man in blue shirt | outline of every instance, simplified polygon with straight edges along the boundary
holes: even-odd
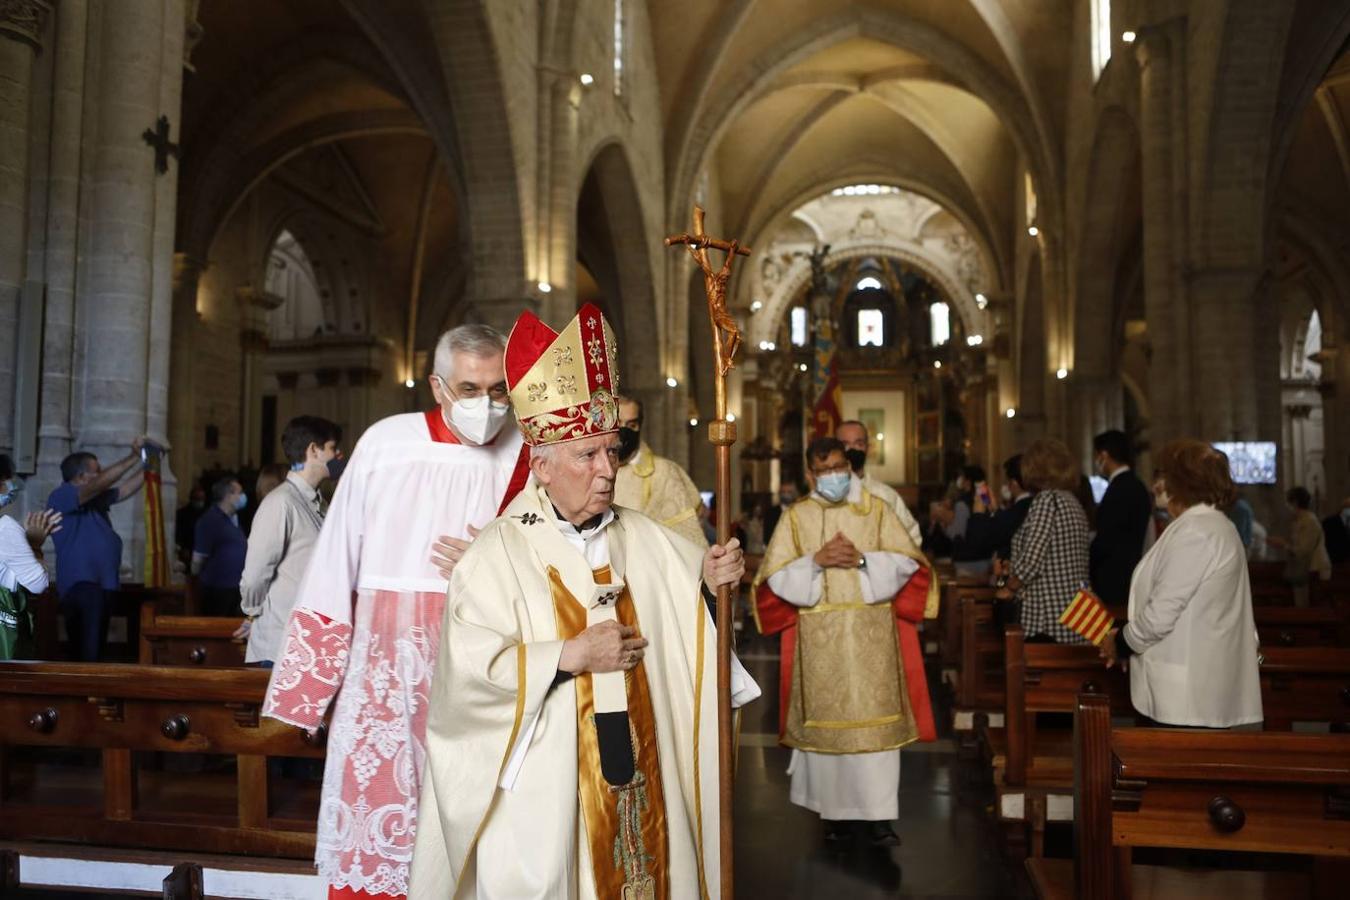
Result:
[[[240,584],[247,551],[247,540],[238,522],[238,514],[247,506],[247,497],[239,480],[233,476],[226,476],[216,480],[211,489],[212,505],[198,519],[195,530],[191,570],[196,577],[204,615],[237,617],[242,615],[240,604]]]
[[[75,452],[66,457],[60,466],[64,482],[49,495],[47,506],[62,515],[62,529],[53,535],[57,555],[56,568],[60,611],[65,619],[71,658],[78,661],[98,661],[103,653],[113,595],[118,588],[122,543],[107,514],[111,506],[135,495],[143,485],[144,475],[140,453],[145,439],[137,437],[128,456],[105,469],[93,453]]]

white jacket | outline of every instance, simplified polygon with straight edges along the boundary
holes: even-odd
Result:
[[[1125,639],[1136,654],[1129,662],[1132,704],[1140,713],[1165,724],[1217,727],[1254,723],[1263,721],[1257,642],[1245,550],[1232,522],[1211,505],[1196,504],[1171,523],[1135,569],[1131,583]]]

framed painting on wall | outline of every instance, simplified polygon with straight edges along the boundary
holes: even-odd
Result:
[[[886,417],[884,409],[876,408],[859,408],[858,413],[858,420],[862,422],[870,435],[869,457],[868,466],[884,466],[886,462],[885,444],[886,434]]]

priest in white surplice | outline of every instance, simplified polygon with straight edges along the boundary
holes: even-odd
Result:
[[[316,839],[316,863],[333,900],[406,896],[423,765],[427,698],[436,664],[447,582],[431,561],[433,543],[441,536],[461,548],[528,480],[525,445],[511,418],[503,366],[504,338],[486,326],[468,323],[443,334],[436,348],[430,381],[437,405],[428,411],[391,416],[370,427],[360,439],[341,478],[299,589],[265,700],[263,714],[314,732],[333,706]]]
[[[512,399],[531,450],[534,481],[477,537],[452,574],[428,724],[428,759],[412,873],[411,895],[418,900],[450,898],[687,898],[717,896],[718,826],[715,636],[704,599],[720,584],[735,584],[745,568],[737,542],[703,552],[637,511],[611,506],[617,461],[616,348],[604,316],[588,303],[559,335],[528,312],[520,317],[508,341],[506,364]],[[758,689],[745,677],[738,700],[752,699]]]
[[[836,438],[817,438],[808,446],[805,463],[813,492],[784,512],[756,577],[756,621],[762,634],[781,634],[780,742],[793,749],[789,770],[791,802],[815,811],[824,820],[827,841],[844,841],[861,831],[863,839],[882,847],[900,842],[890,823],[897,818],[901,747],[916,740],[936,739],[916,623],[936,615],[938,595],[930,567],[892,509],[867,490],[851,472],[844,445]]]

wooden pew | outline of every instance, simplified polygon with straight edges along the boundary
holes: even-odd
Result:
[[[185,616],[161,614],[155,601],[147,600],[141,604],[139,636],[139,664],[146,665],[242,666],[247,643],[233,639],[233,634],[244,620],[239,618]]]
[[[955,677],[955,701],[953,715],[953,729],[970,743],[980,722],[997,727],[1003,725],[1004,687],[1002,681],[1002,641],[996,630],[993,593],[991,588],[963,590],[958,605],[960,620],[960,662]]]
[[[1309,897],[1343,897],[1350,855],[1350,735],[1316,735],[1188,729],[1112,728],[1109,698],[1086,693],[1078,699],[1075,723],[1075,860],[1028,859],[1027,868],[1038,897],[1116,900],[1202,896],[1245,897]],[[1222,850],[1314,856],[1311,877],[1299,872],[1242,872],[1229,869],[1207,870],[1131,865],[1134,847]]]
[[[1071,728],[1037,728],[1037,715],[1045,713],[1073,714],[1079,693],[1088,687],[1109,697],[1114,715],[1133,716],[1127,676],[1118,669],[1105,669],[1096,646],[1025,643],[1023,627],[1014,624],[1005,630],[1005,674],[1006,692],[1004,728],[987,728],[984,738],[993,772],[997,799],[995,810],[999,822],[1025,825],[1031,856],[1042,856],[1045,827],[1049,821],[1072,821],[1073,760]]]
[[[1350,648],[1304,647],[1263,647],[1260,674],[1266,730],[1290,730],[1295,722],[1329,723],[1334,729],[1344,730],[1350,723]]]
[[[322,734],[311,740],[299,730],[259,715],[269,675],[266,670],[3,661],[0,665],[0,839],[71,842],[109,847],[148,848],[305,859],[313,855],[318,783],[279,777],[269,782],[268,757],[323,757]],[[155,761],[181,754],[225,755],[214,769],[185,775]],[[83,765],[89,756],[99,763]]]

